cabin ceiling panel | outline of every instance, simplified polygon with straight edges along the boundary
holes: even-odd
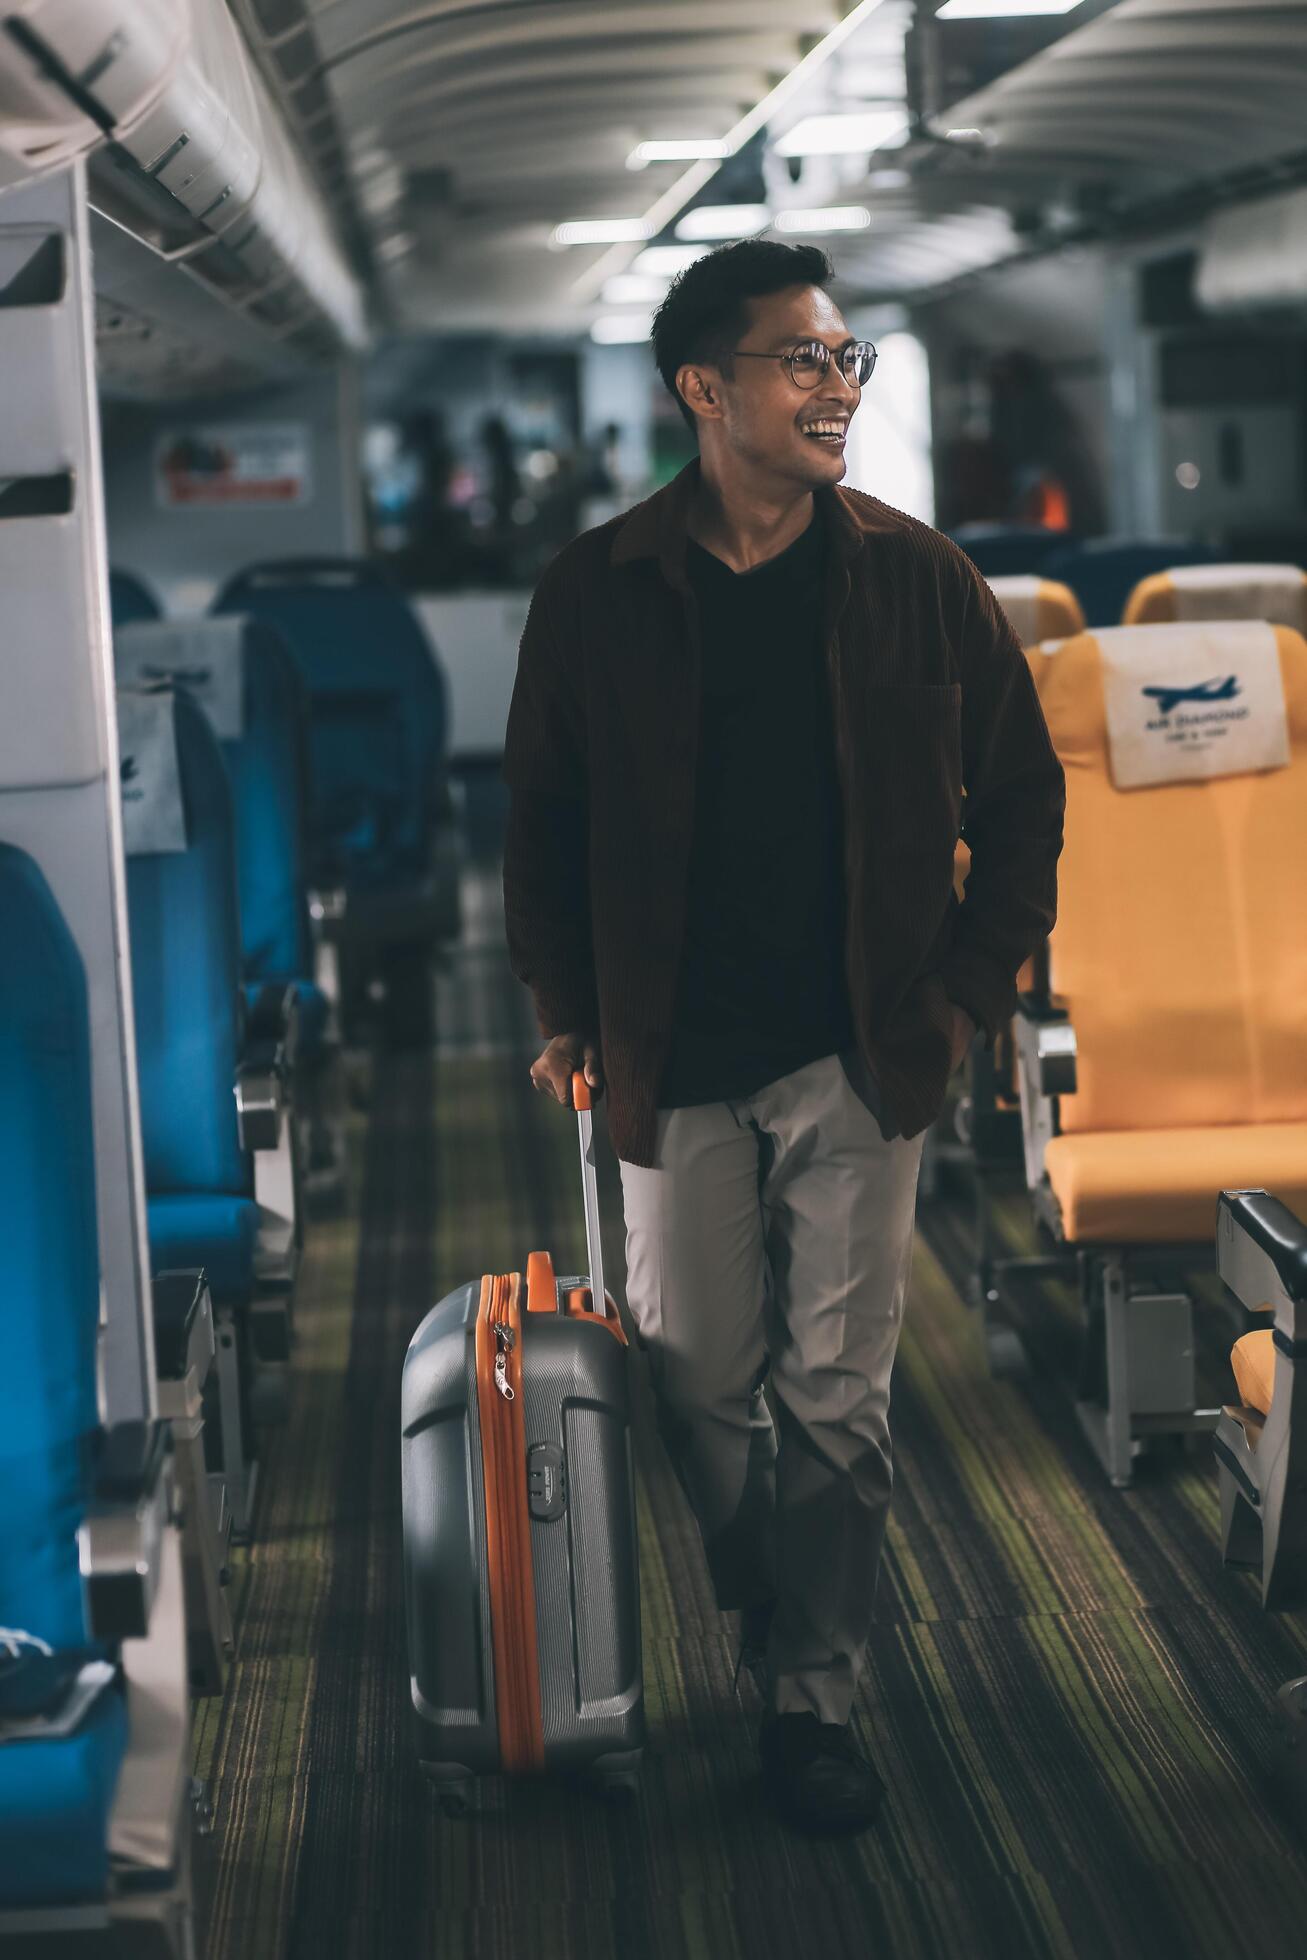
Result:
[[[384,0],[230,0],[295,58],[293,91],[309,138],[330,109],[352,198],[364,213],[393,313],[401,325],[583,328],[595,312],[596,292],[577,294],[603,249],[550,250],[552,230],[564,218],[639,216],[682,178],[683,164],[627,170],[629,151],[649,137],[724,136],[848,10],[843,0]],[[1222,196],[1246,174],[1307,157],[1307,0],[1117,0],[1078,24],[1072,13],[1059,40],[917,129],[907,147],[828,174],[829,201],[866,204],[873,217],[868,230],[829,241],[844,284],[873,295],[924,290],[995,262],[1058,230],[1107,224],[1190,191]],[[881,0],[829,66],[816,107],[906,100],[904,38],[914,12],[909,0]],[[948,130],[980,130],[976,141],[949,140]]]
[[[410,187],[410,196],[373,216],[413,241],[401,278],[389,275],[389,287],[405,320],[443,323],[464,310],[458,285],[466,284],[484,321],[500,324],[556,309],[561,327],[583,325],[585,315],[568,296],[585,256],[548,251],[553,227],[567,218],[640,215],[685,169],[676,162],[629,172],[625,159],[643,139],[723,136],[846,11],[840,0],[603,0],[305,0],[316,39],[318,72],[325,82],[367,207],[369,175],[379,179],[390,161]],[[422,180],[440,180],[444,194],[431,196]]]
[[[1271,4],[1229,4],[1229,0],[1122,0],[1122,4],[973,96],[949,107],[948,124],[982,130],[993,155],[1015,168],[1069,167],[1082,177],[1131,182],[1142,172],[1141,191],[1182,190],[1232,173],[1270,166],[1307,148],[1303,108],[1307,86],[1307,6],[1300,0],[1271,0]],[[967,175],[969,159],[959,154],[948,161],[952,174]]]

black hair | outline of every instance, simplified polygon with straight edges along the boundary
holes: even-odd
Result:
[[[691,429],[697,418],[676,389],[676,373],[688,362],[702,361],[718,367],[729,379],[732,374],[731,351],[749,326],[747,301],[797,286],[826,286],[833,277],[833,264],[819,247],[753,239],[726,245],[698,259],[676,278],[655,315],[651,334],[655,361],[664,382]]]

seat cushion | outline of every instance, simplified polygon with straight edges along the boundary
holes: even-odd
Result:
[[[253,1290],[255,1249],[258,1225],[258,1206],[250,1199],[231,1195],[151,1196],[146,1206],[152,1270],[204,1269],[215,1306],[247,1304]]]
[[[1062,1134],[1049,1143],[1044,1163],[1060,1207],[1066,1238],[1078,1243],[1214,1243],[1218,1198],[1222,1189],[1267,1189],[1300,1213],[1307,1207],[1307,1124],[1265,1124],[1162,1130]]]
[[[40,1907],[85,1902],[103,1897],[108,1883],[108,1822],[127,1737],[126,1709],[120,1694],[111,1688],[100,1696],[79,1728],[70,1737],[6,1743],[0,1750],[0,1840],[5,1850],[0,1862],[0,1908]]]
[[[1231,1362],[1241,1403],[1265,1415],[1269,1414],[1274,1387],[1275,1351],[1272,1329],[1257,1329],[1241,1337],[1231,1351]]]

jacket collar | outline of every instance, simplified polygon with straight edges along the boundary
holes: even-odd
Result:
[[[686,590],[686,553],[688,512],[698,484],[699,464],[697,457],[666,485],[632,509],[617,528],[610,551],[610,562],[615,568],[641,559],[656,558],[667,581],[678,590]],[[817,500],[841,559],[850,560],[870,535],[891,533],[902,529],[902,520],[877,500],[838,486],[816,491]]]

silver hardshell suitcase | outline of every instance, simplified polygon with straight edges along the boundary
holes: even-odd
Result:
[[[556,1277],[548,1253],[531,1253],[526,1273],[486,1274],[448,1294],[422,1321],[406,1353],[402,1386],[402,1484],[406,1609],[411,1693],[421,1767],[438,1784],[446,1810],[466,1810],[478,1774],[585,1769],[613,1788],[634,1787],[644,1740],[638,1573],[625,1333],[603,1284],[590,1094],[580,1072],[572,1080],[580,1130],[590,1277]]]

